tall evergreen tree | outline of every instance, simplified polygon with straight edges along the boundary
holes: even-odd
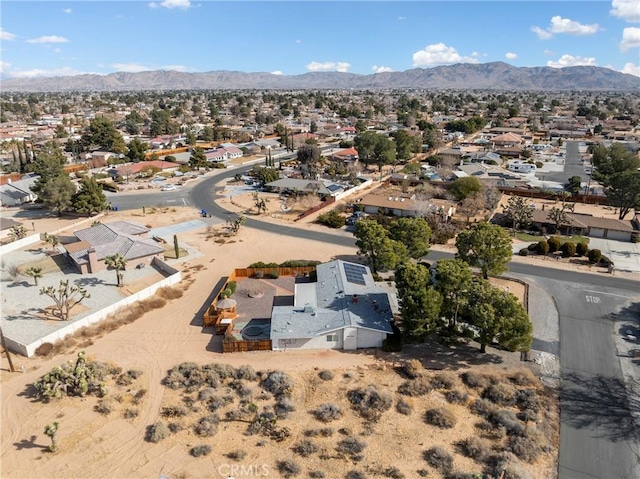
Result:
[[[104,211],[107,207],[107,199],[100,186],[93,177],[80,179],[80,189],[72,198],[72,208],[79,213],[86,214],[96,214]]]

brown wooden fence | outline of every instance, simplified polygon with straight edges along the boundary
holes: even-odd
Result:
[[[520,188],[498,187],[499,190],[505,194],[510,195],[532,198],[554,200],[560,198],[556,193],[546,192],[534,189]],[[568,202],[584,203],[589,204],[608,205],[609,201],[607,197],[601,196],[580,194],[576,194],[566,198]]]
[[[237,352],[260,351],[272,350],[272,342],[269,338],[264,340],[251,340],[223,341],[223,353]]]
[[[299,267],[274,267],[252,268],[236,268],[234,272],[234,277],[253,277],[261,274],[267,276],[273,272],[280,276],[295,276],[308,274],[316,270],[316,266],[301,266]]]
[[[220,296],[220,293],[226,289],[230,281],[235,281],[236,277],[236,273],[232,272],[224,281],[219,283],[214,292],[215,293],[213,301],[205,312],[203,316],[203,323],[205,327],[210,326],[216,326],[216,332],[218,328],[217,325],[223,319],[222,315],[219,315],[216,309],[216,306]]]
[[[327,197],[325,201],[323,201],[319,204],[299,214],[293,221],[298,221],[336,202],[335,197],[331,196],[332,197]]]

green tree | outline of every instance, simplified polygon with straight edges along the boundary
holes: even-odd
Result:
[[[99,117],[91,120],[87,131],[83,136],[83,141],[90,145],[94,145],[103,150],[123,154],[127,151],[127,149],[121,134],[115,127],[112,121],[104,117]]]
[[[430,281],[430,270],[423,266],[410,263],[400,263],[395,272],[395,279],[402,321],[402,329],[404,334],[413,339],[422,341],[431,334],[437,331],[439,324],[439,318],[443,300],[439,292],[429,287]]]
[[[569,179],[567,186],[569,192],[573,194],[577,194],[581,191],[582,187],[581,188],[582,178],[579,176],[575,175],[570,178]]]
[[[86,298],[89,298],[90,296],[86,289],[76,284],[70,284],[69,280],[60,280],[58,287],[51,286],[41,288],[39,294],[48,296],[54,301],[55,307],[60,318],[65,321],[69,320],[70,310],[76,305]]]
[[[321,159],[321,152],[320,148],[316,145],[308,144],[303,144],[298,148],[297,153],[297,159],[301,164],[301,168],[304,176],[313,176],[317,169],[315,164]]]
[[[487,279],[489,274],[493,275],[497,275],[507,270],[506,265],[512,257],[512,241],[507,232],[499,226],[484,221],[474,225],[469,229],[462,231],[456,239],[457,252],[456,257],[461,259],[470,265],[480,268],[484,279]]]
[[[616,173],[608,177],[605,183],[604,191],[612,206],[619,208],[619,219],[623,220],[629,212],[636,210],[640,210],[640,172],[628,171]]]
[[[146,156],[146,152],[148,149],[148,143],[144,142],[137,138],[135,138],[129,142],[128,149],[126,155],[132,162],[137,163],[145,160]]]
[[[36,156],[31,166],[33,172],[40,176],[31,188],[35,193],[39,194],[47,182],[56,177],[66,175],[64,168],[66,164],[66,158],[64,154],[57,143],[51,141],[44,144]]]
[[[259,180],[261,182],[266,185],[267,184],[278,180],[280,176],[278,171],[276,168],[268,167],[255,166],[253,169],[255,175]]]
[[[58,213],[58,215],[67,210],[71,207],[73,195],[77,192],[77,188],[66,174],[62,174],[51,179],[46,182],[40,191],[39,198],[47,208]]]
[[[43,273],[42,275],[43,268],[38,266],[34,266],[29,268],[25,271],[25,275],[32,277],[34,280],[35,286],[38,286],[38,279],[43,277]]]
[[[101,187],[93,177],[85,177],[80,180],[80,190],[73,195],[71,204],[73,209],[77,212],[83,214],[96,214],[104,211],[107,207],[107,199]]]
[[[601,182],[606,186],[608,178],[617,173],[621,173],[627,171],[636,171],[640,164],[640,158],[632,152],[627,149],[622,143],[614,143],[608,148],[600,143],[590,147],[592,155],[592,163],[596,168],[592,175],[596,180]]]
[[[396,155],[399,160],[410,160],[415,154],[419,152],[421,148],[422,138],[419,136],[413,136],[409,134],[408,130],[400,129],[391,134],[395,141]]]
[[[473,278],[473,274],[469,265],[460,259],[445,259],[438,262],[436,267],[435,282],[435,289],[440,292],[443,299],[442,314],[446,321],[446,328],[449,336],[455,335],[459,316],[463,309],[468,303],[468,293],[472,283]]]
[[[48,448],[50,452],[55,452],[57,449],[57,444],[56,437],[59,425],[58,421],[53,423],[52,425],[46,425],[44,429],[44,434],[51,439],[51,443]]]
[[[431,230],[425,219],[421,217],[407,217],[398,219],[392,223],[389,229],[389,237],[393,240],[398,242],[404,245],[410,258],[419,259],[427,255],[429,250],[431,235]]]
[[[504,209],[504,213],[507,218],[513,227],[513,235],[519,229],[527,225],[531,222],[533,215],[532,209],[522,196],[510,196]]]
[[[477,177],[464,177],[463,178],[459,178],[452,182],[449,191],[455,196],[458,201],[460,201],[468,197],[476,195],[480,193],[483,187]]]
[[[358,255],[365,256],[373,272],[376,273],[382,269],[392,269],[407,256],[406,248],[401,244],[392,240],[388,237],[385,228],[374,220],[366,218],[363,218],[356,222],[354,235],[357,239],[355,244],[358,248]]]
[[[108,267],[113,269],[116,271],[117,281],[117,287],[121,287],[124,286],[124,282],[123,277],[124,276],[123,272],[126,267],[127,260],[120,254],[114,255],[105,257],[105,263]]]
[[[195,147],[191,149],[191,154],[189,159],[189,163],[192,169],[196,169],[207,166],[207,162],[205,153],[203,149],[199,147]]]

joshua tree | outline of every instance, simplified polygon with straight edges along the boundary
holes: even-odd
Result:
[[[44,429],[44,434],[51,439],[51,444],[49,447],[49,452],[55,452],[57,449],[56,436],[59,424],[54,421],[52,425],[46,425]]]
[[[123,256],[119,254],[114,255],[105,257],[105,264],[110,267],[116,270],[117,280],[117,286],[120,287],[124,286],[123,275],[122,269],[124,270],[127,262]]]
[[[46,295],[53,299],[60,316],[65,321],[69,319],[69,315],[72,308],[86,298],[90,298],[90,294],[85,289],[78,285],[70,285],[68,280],[61,280],[57,289],[52,286],[40,288],[40,295]]]
[[[21,225],[17,225],[10,228],[9,235],[13,241],[15,241],[26,237],[28,233],[25,227]]]
[[[47,233],[45,233],[45,241],[51,245],[54,252],[57,246],[60,242],[59,238],[55,235],[50,235]]]
[[[29,276],[34,278],[35,285],[38,286],[38,279],[42,277],[43,276],[42,272],[43,268],[41,267],[30,267],[25,271],[25,275]]]
[[[179,244],[178,240],[177,235],[174,235],[173,238],[174,243],[174,247],[175,255],[176,259],[178,259],[180,254],[179,248]]]
[[[246,219],[243,215],[239,215],[236,219],[232,224],[231,229],[232,234],[235,235],[237,234],[239,230],[241,225],[246,221]]]
[[[267,209],[267,207],[265,199],[258,196],[258,193],[254,193],[253,196],[255,205],[257,210],[257,214],[260,215],[262,211],[266,213]]]

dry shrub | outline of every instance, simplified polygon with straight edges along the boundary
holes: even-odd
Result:
[[[284,419],[288,417],[290,413],[295,411],[295,407],[293,403],[289,397],[280,395],[277,399],[274,408],[276,415],[279,419]]]
[[[322,471],[318,470],[313,470],[315,471],[310,471],[309,474],[308,473],[310,479],[324,479],[326,478],[326,474]]]
[[[203,389],[198,393],[198,400],[204,402],[210,401],[211,400],[215,397],[216,393],[216,389],[212,387],[207,387]]]
[[[171,432],[166,423],[162,421],[158,421],[152,425],[148,427],[147,434],[147,440],[150,442],[157,443],[169,436]]]
[[[396,467],[390,466],[392,467],[387,467],[382,473],[383,476],[386,477],[393,479],[404,479],[405,475]]]
[[[376,420],[386,411],[392,406],[392,397],[386,390],[379,390],[373,385],[358,388],[348,392],[347,396],[354,410],[360,414],[364,418],[370,420]]]
[[[192,448],[191,447],[190,454],[194,457],[198,457],[210,454],[212,450],[211,446],[210,445],[202,444],[204,445],[199,445]]]
[[[542,443],[539,435],[529,434],[525,437],[521,436],[512,436],[508,438],[507,445],[509,451],[510,451],[519,458],[529,463],[534,463],[542,451]]]
[[[491,448],[488,442],[475,436],[472,436],[457,443],[458,448],[463,455],[479,462],[483,462],[485,457],[486,457],[491,453]]]
[[[536,414],[541,411],[542,407],[542,402],[539,396],[537,391],[534,389],[524,389],[518,391],[516,401],[518,407],[521,411],[530,413],[531,414]]]
[[[234,372],[234,377],[239,380],[244,380],[253,381],[257,378],[257,374],[253,367],[249,365],[240,365]]]
[[[139,302],[139,304],[145,313],[151,311],[155,309],[159,309],[167,305],[167,300],[164,298],[156,296],[151,297],[146,299]]]
[[[442,428],[451,428],[455,426],[457,420],[454,414],[450,409],[442,408],[437,408],[429,410],[425,413],[424,418],[425,422],[431,425],[436,426]]]
[[[110,398],[106,398],[108,399],[103,399],[101,400],[95,405],[94,410],[99,413],[105,415],[109,415],[113,410],[115,405],[113,400]]]
[[[305,431],[304,434],[306,437],[315,437],[319,436],[324,437],[331,437],[335,432],[333,428],[329,427],[324,427],[326,428],[314,429],[310,429]]]
[[[136,393],[133,400],[134,404],[140,404],[145,396],[147,392],[147,390],[145,389],[141,389],[136,392]]]
[[[459,389],[453,389],[446,392],[445,397],[448,402],[453,404],[457,404],[466,405],[469,399],[469,395],[465,392]]]
[[[332,380],[334,377],[334,375],[332,371],[328,370],[323,370],[317,375],[321,378],[320,379],[327,381]]]
[[[236,450],[228,453],[225,455],[229,458],[236,461],[240,461],[244,459],[247,455],[247,452],[243,450]]]
[[[210,437],[216,434],[219,421],[219,417],[213,414],[208,416],[201,418],[197,425],[194,427],[194,431],[198,436],[203,437]]]
[[[491,402],[485,399],[476,399],[471,405],[470,410],[474,413],[484,418],[488,418],[490,414],[496,410],[496,406]]]
[[[422,376],[424,373],[424,367],[421,362],[417,359],[414,359],[407,361],[403,364],[402,368],[402,372],[410,379],[415,379]]]
[[[366,475],[363,472],[355,470],[351,470],[345,475],[345,479],[366,479]]]
[[[419,378],[402,383],[398,388],[398,392],[403,395],[414,397],[427,395],[432,389],[431,383],[428,378],[424,377],[419,377]]]
[[[360,454],[368,446],[365,442],[358,439],[354,437],[348,437],[340,441],[339,441],[336,447],[337,452],[344,455],[353,456]]]
[[[396,404],[396,408],[397,412],[403,415],[409,416],[413,412],[413,408],[412,404],[401,398],[401,399],[398,400]]]
[[[44,357],[48,356],[52,353],[54,349],[54,345],[52,343],[46,342],[40,345],[35,351],[35,355],[38,356]]]
[[[495,410],[490,413],[487,419],[496,427],[503,427],[509,435],[524,435],[526,430],[522,422],[519,420],[514,412],[508,409],[498,409],[500,410]]]
[[[435,389],[444,389],[448,390],[453,388],[457,381],[457,379],[454,373],[447,371],[448,372],[437,373],[431,380],[431,386]]]
[[[292,449],[295,453],[305,458],[319,451],[319,447],[312,441],[308,439],[304,439],[295,445]]]
[[[323,422],[328,423],[341,418],[343,414],[339,406],[335,404],[331,403],[326,403],[319,406],[314,412],[314,417],[319,421]]]
[[[123,417],[126,419],[132,419],[136,418],[139,414],[139,411],[136,409],[127,408],[123,413]]]
[[[492,384],[485,388],[482,393],[482,397],[489,400],[494,403],[503,406],[509,406],[514,404],[516,399],[517,389],[509,383],[500,382],[496,384]]]
[[[442,473],[446,473],[451,470],[453,463],[453,459],[451,455],[444,449],[440,446],[435,446],[423,452],[423,456],[424,460],[432,467],[436,469]]]
[[[474,371],[469,371],[459,374],[464,384],[472,388],[485,388],[489,384],[489,380],[485,375],[478,373]]]
[[[176,433],[180,431],[184,430],[184,426],[180,423],[176,422],[170,422],[168,426],[170,431],[175,434]]]
[[[169,418],[182,417],[186,416],[188,414],[188,410],[183,407],[168,406],[170,407],[163,407],[161,410],[160,415],[165,418]]]
[[[300,474],[301,470],[300,466],[291,459],[287,459],[282,461],[278,461],[276,464],[277,469],[281,475],[285,478],[289,478],[298,476]]]
[[[539,386],[540,382],[538,378],[531,370],[527,369],[522,369],[514,372],[508,376],[508,379],[515,384],[519,386]]]
[[[157,295],[166,300],[172,300],[181,298],[183,295],[183,291],[179,288],[168,286],[164,286],[166,287],[159,288],[156,292]]]
[[[294,379],[286,373],[281,371],[272,371],[266,375],[266,376],[261,382],[261,387],[275,396],[290,394],[294,385]]]

